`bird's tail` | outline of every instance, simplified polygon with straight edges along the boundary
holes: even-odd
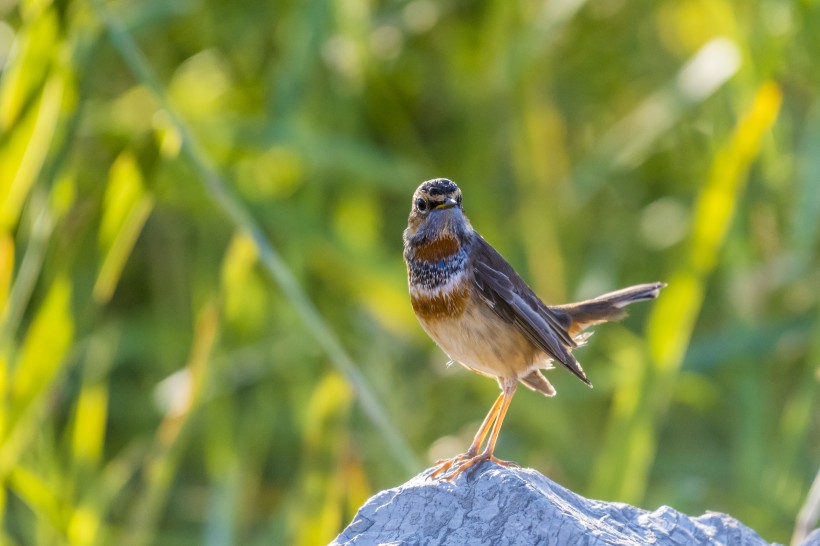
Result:
[[[628,315],[624,308],[633,303],[657,298],[660,290],[667,285],[661,282],[657,282],[633,286],[605,294],[590,300],[550,307],[569,316],[570,320],[569,333],[574,337],[590,326],[604,322],[620,320]]]

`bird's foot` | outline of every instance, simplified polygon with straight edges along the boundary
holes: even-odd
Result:
[[[429,476],[432,480],[438,478],[440,474],[444,473],[446,475],[451,469],[458,468],[463,462],[476,457],[476,455],[469,452],[466,452],[449,459],[440,459],[435,462],[436,466]]]
[[[430,473],[429,478],[434,479],[442,479],[446,481],[451,481],[469,469],[482,463],[489,460],[504,467],[518,467],[516,463],[499,459],[486,451],[480,454],[463,453],[450,459],[436,461],[437,465],[434,470]]]
[[[490,455],[489,460],[503,467],[508,468],[519,468],[518,464],[512,461],[507,461],[495,458],[495,457]]]

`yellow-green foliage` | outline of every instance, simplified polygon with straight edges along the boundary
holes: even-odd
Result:
[[[522,389],[512,404],[496,455],[533,467],[582,494],[653,508],[664,503],[691,513],[728,511],[772,541],[787,542],[820,460],[818,389],[820,358],[820,3],[770,0],[743,4],[726,0],[430,1],[366,2],[362,0],[216,2],[10,0],[0,8],[0,543],[53,545],[324,544],[336,535],[366,498],[465,446],[496,395],[496,383],[452,366],[420,329],[408,302],[401,238],[413,190],[424,179],[447,175],[459,182],[473,225],[507,257],[547,302],[558,303],[639,282],[668,281],[659,301],[636,306],[624,324],[600,326],[588,347],[576,351],[596,388],[589,390],[560,369],[550,373],[560,395],[550,401]]]

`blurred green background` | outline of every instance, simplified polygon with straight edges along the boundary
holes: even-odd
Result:
[[[494,382],[452,366],[417,325],[409,304],[400,242],[413,190],[422,180],[445,175],[460,183],[471,222],[549,303],[560,303],[636,283],[663,280],[670,284],[657,302],[635,306],[626,322],[599,327],[589,346],[576,352],[596,387],[591,391],[562,369],[549,374],[560,395],[550,400],[523,389],[512,402],[496,455],[537,469],[583,495],[655,508],[663,504],[697,515],[708,509],[730,513],[772,541],[787,542],[820,460],[818,389],[820,351],[820,1],[738,2],[724,0],[304,1],[236,2],[225,0],[0,0],[0,459],[2,544],[325,544],[334,537],[372,493],[402,483],[435,459],[463,451],[499,390]]]

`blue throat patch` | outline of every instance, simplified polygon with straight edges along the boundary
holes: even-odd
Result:
[[[446,258],[433,262],[417,259],[407,258],[409,277],[409,281],[411,285],[427,289],[434,289],[446,284],[451,280],[453,276],[459,274],[465,270],[468,258],[468,254],[465,247],[461,247],[458,252]]]

